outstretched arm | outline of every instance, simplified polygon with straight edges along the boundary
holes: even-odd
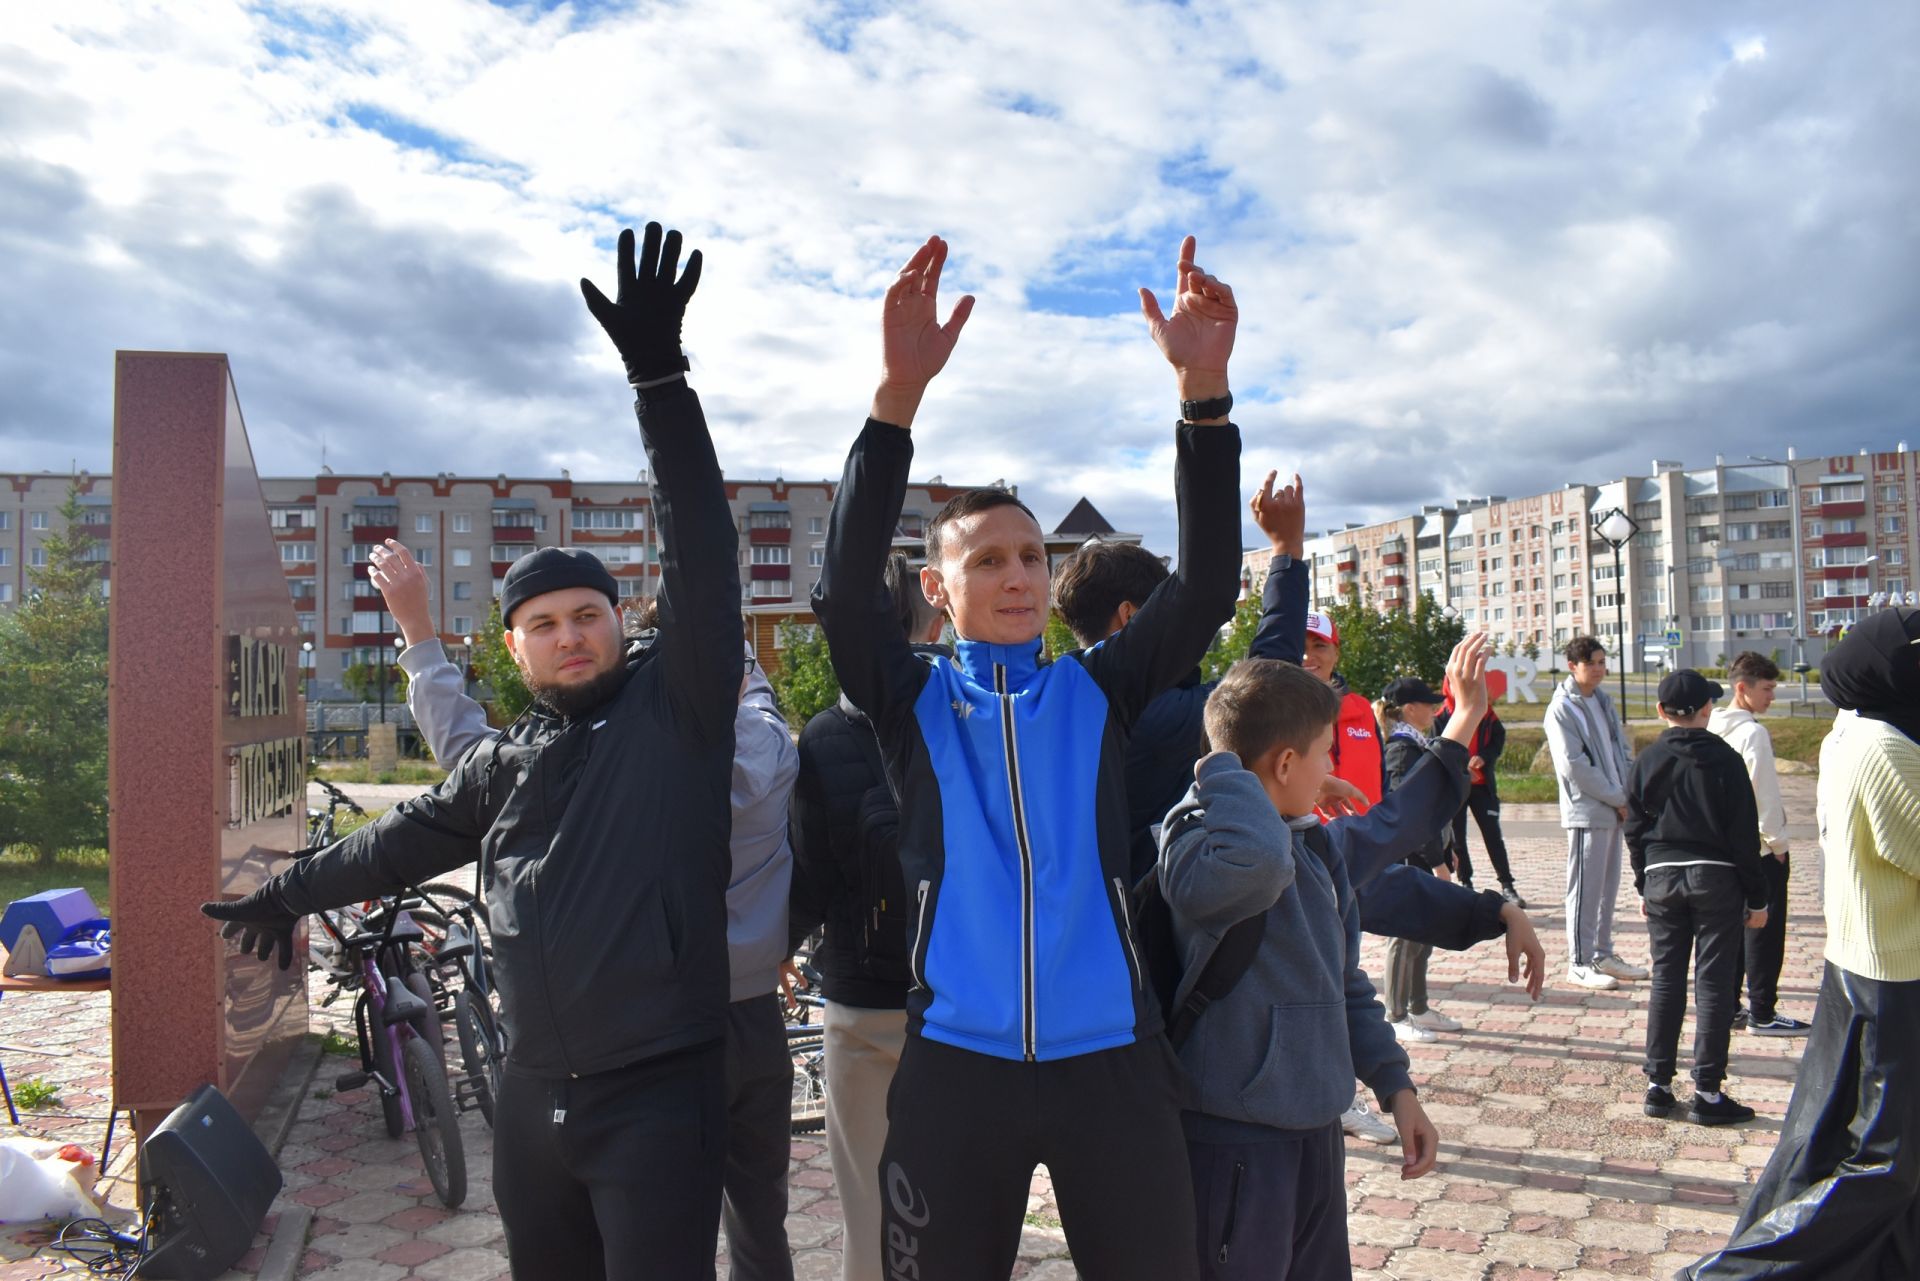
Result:
[[[1194,264],[1195,240],[1184,239],[1176,268],[1177,292],[1173,314],[1165,315],[1151,290],[1140,289],[1141,305],[1153,339],[1174,370],[1179,397],[1186,405],[1176,435],[1176,499],[1179,515],[1179,549],[1175,571],[1119,632],[1078,656],[1127,724],[1148,702],[1178,682],[1200,661],[1221,625],[1232,616],[1238,588],[1238,511],[1239,432],[1230,424],[1220,400],[1228,395],[1227,368],[1239,315],[1231,288]]]
[[[620,353],[638,397],[636,404],[642,440],[653,473],[652,505],[662,538],[659,659],[664,666],[666,696],[695,734],[708,741],[732,743],[743,652],[737,535],[710,435],[699,402],[683,376],[687,366],[680,339],[684,311],[700,279],[702,257],[696,249],[679,271],[680,233],[649,222],[637,265],[632,231],[623,231],[618,241],[616,299],[610,302],[589,280],[580,281],[587,305]]]
[[[473,744],[493,735],[483,707],[467,694],[463,674],[448,658],[430,623],[426,574],[406,547],[397,540],[389,539],[371,551],[369,580],[380,592],[407,643],[398,663],[408,673],[407,703],[437,761],[448,766],[457,761]]]
[[[882,377],[872,403],[870,418],[908,431],[929,383],[944,367],[973,308],[974,296],[963,295],[944,324],[937,322],[937,290],[948,252],[947,242],[933,235],[910,257],[886,295],[882,329],[883,341]]]
[[[1271,470],[1249,504],[1256,524],[1268,535],[1274,560],[1262,588],[1263,611],[1249,649],[1250,656],[1288,661],[1298,665],[1304,657],[1305,633],[1309,589],[1308,570],[1304,560],[1304,484],[1297,473],[1291,485],[1274,488],[1278,473]],[[1290,559],[1283,569],[1278,558],[1284,556]]]

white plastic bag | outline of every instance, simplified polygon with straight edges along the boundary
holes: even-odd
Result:
[[[0,1224],[97,1216],[101,1211],[91,1192],[95,1166],[90,1156],[72,1145],[24,1137],[0,1137]]]

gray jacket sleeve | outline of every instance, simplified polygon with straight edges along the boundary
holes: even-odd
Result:
[[[498,732],[488,725],[484,707],[466,694],[465,681],[459,669],[450,661],[439,639],[433,639],[407,648],[399,655],[399,664],[408,674],[407,704],[437,761],[451,768],[475,743],[494,737]]]
[[[1296,875],[1291,830],[1276,811],[1261,785],[1232,752],[1214,752],[1198,763],[1195,796],[1203,810],[1200,822],[1169,823],[1161,858],[1161,893],[1177,920],[1216,934],[1271,907],[1292,884]]]
[[[768,834],[786,831],[789,802],[798,773],[798,753],[788,727],[777,706],[769,683],[757,666],[751,674],[735,723],[736,738],[731,787],[733,824],[736,835]]]
[[[1581,723],[1582,715],[1563,694],[1556,693],[1544,716],[1544,729],[1558,777],[1580,797],[1593,799],[1616,809],[1626,803],[1624,790],[1611,784],[1602,768],[1594,758],[1593,752],[1619,750],[1615,743],[1589,744],[1586,727]]]

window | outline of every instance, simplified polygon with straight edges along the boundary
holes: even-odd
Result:
[[[1529,554],[1529,565],[1539,565],[1542,559],[1540,551],[1534,551]]]
[[[1785,489],[1765,491],[1757,495],[1757,506],[1764,509],[1771,508],[1787,508],[1790,504],[1791,492]]]
[[[430,514],[416,514],[414,521],[414,533],[431,533],[434,529],[434,517]]]
[[[1724,631],[1723,619],[1718,615],[1699,616],[1695,615],[1690,618],[1691,630],[1696,632],[1717,633]]]
[[[492,594],[495,599],[499,598],[504,588],[504,577],[495,577],[492,581]]]
[[[377,610],[371,611],[356,611],[351,616],[351,626],[348,630],[354,633],[377,633],[383,629],[384,612]]]
[[[1495,597],[1505,596],[1506,592],[1506,585],[1500,582],[1496,582],[1491,585],[1490,594]]]
[[[751,547],[751,563],[782,565],[791,563],[790,547],[786,546],[755,545]]]
[[[1694,585],[1689,590],[1689,600],[1696,603],[1716,602],[1722,599],[1722,588],[1718,585]]]
[[[311,528],[316,526],[315,512],[311,507],[287,506],[269,506],[270,526],[275,529]]]
[[[1752,510],[1757,506],[1756,495],[1751,493],[1728,494],[1724,501],[1725,511],[1741,511]]]
[[[1658,500],[1638,503],[1633,505],[1631,514],[1635,520],[1655,520],[1661,517],[1661,505]]]
[[[369,581],[361,579],[351,579],[342,584],[342,599],[350,600],[375,597],[379,595],[378,589]]]
[[[35,530],[45,530],[49,528],[49,517],[48,513],[41,511],[29,513],[29,528]]]
[[[760,529],[770,529],[791,528],[791,513],[783,511],[760,511],[750,513],[749,528]],[[903,514],[902,524],[909,518]]]
[[[1821,482],[1819,500],[1823,503],[1852,502],[1863,501],[1865,496],[1865,482]]]
[[[1790,627],[1789,619],[1790,615],[1783,613],[1737,613],[1732,616],[1732,626],[1737,630],[1763,630],[1785,629]]]
[[[314,633],[317,628],[317,614],[309,612],[305,612],[296,614],[296,624],[299,631],[310,634]],[[312,664],[303,661],[302,666],[309,666]],[[310,658],[310,655],[303,655],[303,658]]]
[[[10,583],[0,583],[0,604],[11,603],[14,597],[14,586]]]
[[[35,547],[30,550],[29,564],[33,567],[44,567],[47,563],[45,548]]]
[[[309,598],[314,596],[316,580],[310,577],[293,577],[286,580],[291,598]]]
[[[1903,532],[1903,516],[1896,514],[1883,515],[1881,519],[1880,532],[1888,534],[1897,534]]]
[[[774,597],[790,597],[792,592],[790,579],[758,579],[752,581],[752,595],[757,598]]]
[[[1565,563],[1569,558],[1569,549],[1562,547],[1555,547],[1552,552],[1552,562],[1555,564]]]
[[[472,598],[472,582],[465,580],[457,580],[452,585],[452,598],[456,600],[467,600]]]
[[[1570,602],[1562,600],[1555,602],[1554,611],[1556,617],[1570,613]]]
[[[1901,565],[1905,564],[1904,548],[1892,548],[1882,553],[1884,561],[1890,565]]]
[[[1847,597],[1867,594],[1870,588],[1867,577],[1853,577],[1841,579],[1824,579],[1824,595],[1829,598],[1838,597]]]
[[[12,513],[7,511],[0,511],[0,531],[5,531],[11,529],[11,519]]]
[[[1854,547],[1824,548],[1815,550],[1815,568],[1857,565],[1865,564],[1868,553],[1866,547]]]
[[[342,546],[342,560],[344,564],[351,565],[368,563],[374,544],[355,543],[349,546]]]
[[[1898,483],[1892,484],[1883,484],[1877,487],[1878,501],[1883,504],[1898,504],[1901,500],[1901,489]],[[4,528],[4,524],[0,524],[0,528]]]
[[[1758,554],[1758,568],[1762,570],[1793,569],[1793,558],[1791,552],[1763,552]]]
[[[11,549],[0,547],[0,567],[5,567],[11,565]]]
[[[1632,541],[1633,546],[1644,549],[1650,549],[1659,547],[1663,541],[1660,531],[1643,531],[1634,535]]]
[[[472,563],[472,550],[465,548],[457,548],[452,550],[452,566],[457,567],[469,567]]]
[[[639,584],[637,580],[629,578],[616,579],[616,590],[618,599],[625,600],[632,598],[640,594],[638,590]]]
[[[1488,546],[1498,546],[1502,545],[1503,539],[1503,531],[1495,530],[1488,533]]]
[[[1447,546],[1450,551],[1456,551],[1471,548],[1474,544],[1473,534],[1467,534],[1450,537],[1447,541]]]
[[[301,542],[303,543],[280,543],[279,548],[280,558],[283,564],[304,563],[311,563],[315,561],[314,544]]]
[[[1553,536],[1559,536],[1563,534],[1566,522],[1562,520],[1555,520],[1551,527],[1551,532]]]
[[[1843,519],[1831,519],[1826,522],[1826,533],[1831,534],[1851,534],[1860,532],[1859,522],[1857,518],[1845,518]]]
[[[1568,575],[1563,573],[1553,575],[1552,584],[1555,589],[1565,589],[1568,585]]]
[[[1907,580],[1903,578],[1887,578],[1885,582],[1885,588],[1891,596],[1903,596],[1907,590]]]
[[[1501,571],[1504,567],[1504,558],[1496,556],[1491,559],[1490,567],[1492,571]]]
[[[590,531],[635,530],[638,526],[639,511],[631,509],[577,509],[572,512],[572,526],[573,530]]]
[[[1688,545],[1698,545],[1709,542],[1715,542],[1719,540],[1721,532],[1719,526],[1695,526],[1689,525],[1686,532]]]
[[[808,556],[808,563],[809,567],[818,568],[824,566],[824,550],[820,548],[814,548],[809,551]]]
[[[808,533],[814,535],[821,535],[824,531],[824,521],[822,517],[816,516],[808,518]]]
[[[532,544],[495,544],[490,547],[490,559],[495,562],[502,563],[510,563],[516,560],[522,555],[535,549]]]
[[[452,533],[472,533],[472,518],[470,514],[453,514],[452,519]]]
[[[627,565],[633,563],[639,550],[638,546],[615,544],[613,545],[596,545],[588,546],[587,550],[608,565]]]
[[[1493,621],[1505,621],[1506,613],[1504,607],[1497,607],[1492,611]]]
[[[417,563],[424,567],[431,567],[434,562],[434,549],[430,547],[422,547],[413,552]]]
[[[1719,500],[1717,496],[1705,496],[1686,500],[1685,510],[1687,515],[1705,515],[1718,513],[1719,507]]]

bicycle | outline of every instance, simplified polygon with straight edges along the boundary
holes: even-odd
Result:
[[[449,1208],[459,1207],[466,1193],[465,1155],[458,1128],[458,1114],[440,1048],[444,1034],[424,977],[413,968],[413,954],[425,935],[411,915],[423,900],[404,896],[387,901],[360,922],[363,928],[346,934],[324,913],[320,921],[357,968],[349,976],[334,980],[337,991],[357,984],[354,1014],[362,1070],[337,1077],[334,1087],[343,1092],[374,1083],[378,1088],[386,1130],[393,1139],[412,1128],[436,1196]]]
[[[789,995],[786,1033],[793,1069],[790,1123],[792,1134],[814,1133],[824,1128],[826,1116],[824,1026],[815,1020],[816,1010],[823,1018],[825,1002],[819,994],[822,985],[821,974],[811,965],[810,952],[796,953],[796,965],[808,986]]]
[[[507,1045],[493,1007],[489,970],[491,952],[480,929],[478,905],[465,901],[447,910],[448,924],[445,938],[432,953],[436,1004],[453,1018],[465,1073],[454,1085],[455,1102],[463,1109],[474,1105],[491,1127]],[[424,888],[431,893],[445,890],[446,886],[432,885]]]

